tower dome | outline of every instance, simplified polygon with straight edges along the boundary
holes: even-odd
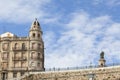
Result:
[[[30,31],[33,30],[40,30],[41,31],[40,23],[38,21],[36,17],[35,22],[34,20],[31,26]]]
[[[37,19],[37,17],[34,22],[33,20],[29,33],[29,37],[35,39],[41,39],[42,37],[42,31],[40,25],[40,24]]]

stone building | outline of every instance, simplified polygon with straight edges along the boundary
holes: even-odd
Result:
[[[44,43],[42,39],[42,31],[39,23],[36,18],[36,20],[32,23],[30,30],[29,31],[29,35],[25,37],[19,37],[16,35],[9,32],[7,32],[3,34],[0,35],[0,66],[1,64],[0,69],[1,73],[0,78],[3,80],[17,78],[24,75],[28,72],[38,71],[42,71],[46,70],[44,68]]]

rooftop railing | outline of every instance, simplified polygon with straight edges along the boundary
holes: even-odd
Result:
[[[5,38],[0,38],[0,40],[25,40],[30,38],[28,37],[3,37]]]
[[[105,68],[103,67],[101,67],[97,65],[89,65],[91,66],[86,66],[76,67],[72,67],[60,68],[52,67],[54,68],[46,68],[45,71],[59,71],[72,70],[76,70],[83,69],[87,69],[100,68]],[[120,66],[120,63],[109,63],[111,64],[106,64],[105,67],[108,67]]]

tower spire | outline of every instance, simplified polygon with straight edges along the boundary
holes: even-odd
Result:
[[[36,17],[35,19],[32,23],[29,33],[29,37],[32,38],[40,39],[42,36],[42,32],[40,24],[37,19]]]
[[[100,54],[99,67],[105,67],[105,64],[106,60],[104,58],[104,54],[103,50]]]
[[[42,31],[41,28],[40,24],[37,19],[36,17],[35,19],[32,23],[30,30],[30,31],[33,30],[37,30]]]

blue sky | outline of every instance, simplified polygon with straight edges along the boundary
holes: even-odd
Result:
[[[38,19],[40,23],[44,34],[43,35],[44,40],[45,44],[45,66],[46,68],[51,67],[68,67],[85,66],[89,65],[91,61],[93,65],[98,65],[99,55],[101,51],[105,51],[105,57],[107,61],[107,64],[115,62],[120,63],[120,35],[119,37],[120,31],[120,1],[118,0],[33,0],[17,0],[19,1],[13,0],[12,1],[6,0],[1,0],[0,3],[0,34],[1,34],[8,31],[13,33],[19,36],[27,36],[32,22],[33,22],[35,18],[39,18]]]

